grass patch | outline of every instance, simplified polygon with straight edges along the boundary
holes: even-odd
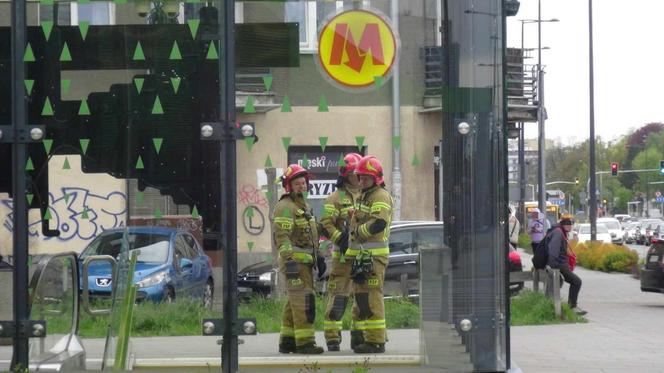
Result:
[[[149,302],[139,304],[135,306],[131,337],[201,335],[201,319],[206,318],[222,318],[221,312],[204,309],[200,302],[178,301],[171,304],[161,303],[157,304]],[[280,331],[283,308],[286,300],[274,300],[261,297],[254,297],[250,301],[240,304],[238,310],[239,317],[256,317],[259,333],[274,333]],[[386,321],[388,329],[419,328],[419,307],[407,300],[401,299],[385,300]],[[93,317],[82,311],[79,323],[79,335],[84,338],[102,338],[106,336],[107,331],[110,320],[108,316]],[[48,318],[49,332],[54,333],[66,333],[71,319],[71,314]],[[316,330],[322,331],[326,302],[319,295],[316,299],[316,317],[314,325]],[[345,329],[350,329],[351,321],[351,305],[349,304],[342,320]],[[101,308],[97,304],[94,309]]]
[[[586,323],[584,318],[571,311],[568,305],[564,303],[562,305],[562,320],[556,317],[552,300],[543,294],[524,289],[518,296],[511,298],[510,305],[511,319],[510,326],[531,325],[540,325],[570,323]]]

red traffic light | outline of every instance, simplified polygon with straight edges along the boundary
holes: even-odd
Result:
[[[618,172],[619,166],[617,162],[613,162],[612,164],[611,162],[611,172],[612,176],[617,176]]]

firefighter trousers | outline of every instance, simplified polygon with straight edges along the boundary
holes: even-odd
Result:
[[[299,273],[297,278],[286,279],[287,301],[283,310],[280,338],[280,343],[284,342],[284,338],[294,338],[297,347],[303,346],[311,343],[315,343],[314,326],[315,312],[315,296],[313,278],[312,263],[298,263],[298,267]],[[281,273],[285,274],[285,261],[279,258],[279,268]]]
[[[327,343],[341,343],[342,320],[352,291],[352,281],[350,278],[351,268],[354,258],[346,256],[342,260],[335,250],[333,259],[332,268],[328,282],[328,295],[324,322],[325,338]]]
[[[354,303],[352,312],[354,328],[362,330],[365,342],[385,344],[386,338],[386,329],[384,305],[384,282],[385,272],[389,259],[385,256],[373,256],[373,268],[372,272],[368,274],[366,281],[361,284],[353,283]]]

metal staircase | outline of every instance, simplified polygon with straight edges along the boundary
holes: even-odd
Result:
[[[524,50],[513,48],[507,48],[507,62],[506,81],[508,101],[508,122],[512,123],[517,122],[537,122],[538,91],[537,83],[538,79],[537,66],[533,64],[526,64],[525,60],[529,58],[530,50]]]

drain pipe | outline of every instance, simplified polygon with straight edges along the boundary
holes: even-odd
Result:
[[[400,167],[401,159],[401,146],[396,147],[392,145],[392,191],[394,199],[393,214],[393,221],[401,220],[401,200],[402,180]],[[392,131],[392,138],[400,138],[400,69],[399,59],[398,55],[393,66],[392,77],[392,109],[391,113]],[[396,35],[399,35],[399,0],[392,0],[390,9],[391,15],[392,26]]]

